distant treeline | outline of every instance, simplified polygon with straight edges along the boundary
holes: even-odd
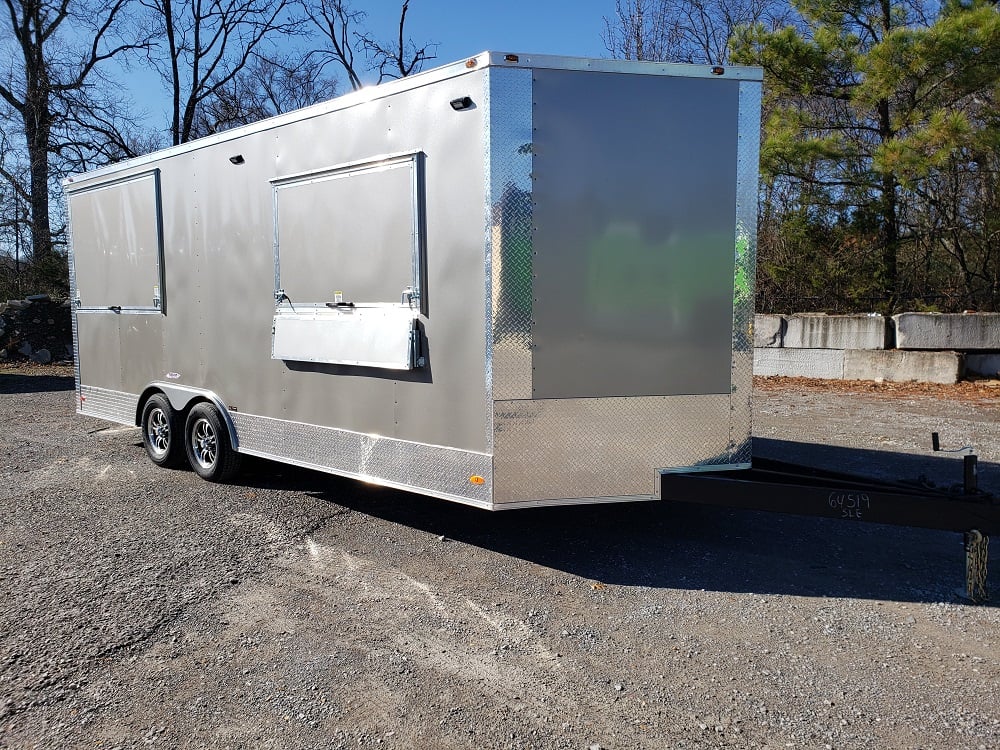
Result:
[[[620,57],[760,65],[764,70],[764,88],[757,288],[757,308],[763,312],[821,311],[1000,310],[1000,17],[995,4],[981,1],[865,0],[683,0],[632,0],[617,3],[615,14],[604,21],[607,48]]]
[[[603,39],[610,56],[629,59],[762,66],[765,74],[759,204],[757,306],[761,312],[864,311],[1000,309],[1000,15],[995,4],[981,0],[878,0],[618,0],[603,20]],[[416,43],[405,34],[410,1],[400,2],[399,24],[382,37],[367,27],[363,1],[319,0],[11,0],[0,22],[0,199],[0,297],[68,290],[65,225],[57,181],[63,176],[315,103],[348,88],[417,72],[436,55],[433,43]],[[154,70],[161,82],[165,122],[150,125],[148,113],[137,111],[121,82],[138,65]]]

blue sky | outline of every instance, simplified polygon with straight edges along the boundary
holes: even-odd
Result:
[[[613,15],[615,0],[579,0],[575,2],[552,2],[521,0],[499,0],[495,2],[444,0],[411,0],[407,20],[409,35],[416,41],[431,40],[439,42],[437,63],[445,64],[485,50],[599,57],[607,56],[601,37],[604,16]],[[395,33],[401,1],[397,0],[359,0],[355,6],[367,10],[369,26],[377,35],[391,38]]]
[[[407,35],[419,44],[429,41],[438,42],[437,57],[426,65],[425,69],[460,60],[485,50],[593,57],[608,57],[602,38],[605,17],[613,14],[616,0],[578,0],[574,2],[546,2],[523,0],[498,0],[494,2],[446,0],[411,0],[406,22]],[[162,130],[167,124],[167,96],[160,80],[151,69],[139,67],[133,69],[124,82],[129,94],[148,114],[148,122],[151,127]],[[401,0],[354,0],[353,8],[367,12],[365,26],[380,39],[391,40],[396,36]],[[337,70],[342,92],[349,89]]]

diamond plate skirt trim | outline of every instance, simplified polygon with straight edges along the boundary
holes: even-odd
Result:
[[[617,498],[628,496],[652,497],[658,469],[706,466],[729,466],[735,463],[730,448],[730,396],[723,395],[539,400],[513,400],[494,403],[495,446],[493,475],[495,503],[530,502],[577,498]]]
[[[491,455],[332,428],[241,413],[230,412],[239,436],[240,452],[362,480],[483,507],[490,507],[492,503],[492,462]],[[471,477],[482,477],[481,485],[470,481]]]
[[[762,90],[760,82],[740,82],[739,95],[736,206],[736,245],[734,293],[733,339],[730,448],[733,463],[747,463],[751,459],[753,339],[752,333],[757,242],[756,238],[757,216],[761,94]]]
[[[80,406],[78,413],[87,416],[96,417],[123,424],[135,425],[136,410],[138,405],[139,395],[99,388],[91,386],[80,386]]]

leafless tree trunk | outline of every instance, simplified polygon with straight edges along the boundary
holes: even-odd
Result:
[[[97,75],[100,64],[124,52],[143,47],[142,41],[124,42],[117,34],[128,0],[114,0],[104,3],[85,0],[4,0],[2,44],[8,50],[10,62],[0,78],[0,96],[15,113],[24,138],[24,152],[27,163],[27,184],[16,187],[27,199],[30,210],[30,232],[33,258],[37,265],[47,266],[54,255],[49,199],[51,171],[49,158],[54,149],[53,130],[58,125],[57,116],[70,98],[86,96]]]
[[[344,71],[352,90],[361,89],[364,70],[360,69],[357,60],[360,54],[364,54],[367,70],[378,71],[378,83],[388,79],[405,77],[420,71],[426,62],[435,58],[436,44],[428,42],[418,45],[406,36],[405,26],[410,0],[402,1],[396,35],[391,42],[384,42],[362,26],[366,18],[366,13],[354,9],[347,0],[298,0],[307,20],[329,46],[314,50],[312,54],[325,62],[333,62]]]
[[[201,108],[212,98],[225,91],[251,62],[263,53],[266,43],[275,35],[296,33],[298,24],[287,15],[289,0],[139,0],[151,12],[166,48],[166,58],[150,55],[150,62],[157,68],[168,87],[171,99],[170,139],[173,144],[183,143],[197,136],[196,125]]]

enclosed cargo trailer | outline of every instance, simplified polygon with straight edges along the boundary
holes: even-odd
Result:
[[[147,451],[159,465],[187,462],[206,479],[227,479],[244,453],[488,508],[655,499],[662,471],[746,469],[750,463],[752,320],[761,70],[488,53],[66,180],[70,225],[78,413],[141,426]]]

